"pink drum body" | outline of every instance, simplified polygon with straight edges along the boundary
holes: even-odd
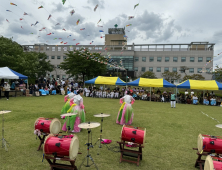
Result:
[[[133,126],[124,125],[122,129],[121,138],[123,141],[127,141],[139,144],[144,144],[145,142],[146,128],[133,127]]]
[[[213,165],[215,170],[222,170],[222,162],[217,161],[213,161]]]
[[[44,150],[45,154],[52,155],[52,154],[56,154],[58,156],[69,156],[69,152],[70,146],[72,139],[73,138],[62,138],[56,137],[50,136],[52,137],[47,138],[44,145]]]
[[[205,152],[218,153],[222,153],[222,139],[217,138],[207,137],[203,136],[203,151]]]
[[[38,118],[35,123],[35,131],[37,129],[44,133],[50,133],[50,125],[52,121],[52,119],[50,118],[44,118],[40,117],[42,118]]]

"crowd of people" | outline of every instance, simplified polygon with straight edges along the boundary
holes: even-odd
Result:
[[[162,92],[158,89],[153,88],[149,91],[143,88],[134,88],[122,86],[115,86],[114,88],[106,87],[102,85],[98,87],[99,86],[91,85],[84,88],[83,83],[79,83],[75,81],[72,81],[68,79],[57,79],[53,78],[52,80],[44,78],[39,80],[34,84],[29,84],[28,88],[27,87],[27,80],[11,80],[11,84],[3,79],[1,81],[0,86],[5,87],[0,89],[0,98],[3,91],[8,101],[9,98],[9,90],[15,90],[16,87],[20,87],[20,91],[21,89],[25,95],[25,90],[29,89],[29,93],[35,96],[39,96],[46,92],[46,94],[58,94],[65,95],[71,92],[71,88],[76,95],[78,90],[83,88],[83,93],[85,97],[104,98],[110,98],[117,99],[121,98],[126,95],[128,89],[130,91],[130,95],[136,100],[143,100],[159,102],[171,102],[171,94],[172,94],[171,90],[167,91],[162,91]],[[213,91],[210,94],[207,90],[205,94],[202,90],[202,92],[194,92],[192,89],[189,93],[186,89],[185,92],[177,93],[176,96],[176,102],[186,104],[199,104],[219,106],[221,105],[221,97],[216,95],[215,95]]]

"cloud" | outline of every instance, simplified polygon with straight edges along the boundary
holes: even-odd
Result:
[[[88,6],[81,6],[86,9],[92,10],[92,8]]]
[[[52,10],[58,12],[63,12],[69,9],[69,8],[63,5],[61,4],[63,3],[57,3],[59,4],[54,3],[52,4],[56,7]]]
[[[93,10],[94,8],[97,4],[99,5],[98,8],[104,9],[104,0],[87,0],[87,3],[94,5]]]

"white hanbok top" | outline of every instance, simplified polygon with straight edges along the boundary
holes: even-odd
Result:
[[[131,104],[132,98],[132,96],[130,95],[126,95],[122,98],[124,98],[124,102],[128,104]]]
[[[78,95],[74,96],[74,103],[78,105],[80,105],[81,101],[83,102],[83,97],[82,99],[81,95]]]
[[[71,99],[75,96],[77,95],[72,92],[68,94],[69,99]]]

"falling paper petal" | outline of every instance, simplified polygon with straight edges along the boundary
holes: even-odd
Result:
[[[128,19],[129,20],[134,18],[134,16],[129,16]]]
[[[64,28],[62,30],[66,31]]]
[[[75,13],[74,9],[70,11],[71,16]]]
[[[66,1],[67,0],[62,0],[63,4],[64,5]]]
[[[6,19],[6,20],[8,23],[10,22]]]
[[[51,35],[51,33],[50,33],[46,35]]]
[[[98,4],[97,4],[94,9],[94,13],[98,7]]]
[[[105,32],[103,30],[99,30],[99,32]]]
[[[52,17],[51,14],[50,14],[48,18],[48,20]]]
[[[60,23],[58,23],[55,25],[60,25]]]
[[[67,42],[65,43],[63,44],[65,44],[69,43]]]
[[[63,40],[62,42],[59,43],[63,44]]]
[[[127,24],[129,25],[125,25],[127,26],[125,27],[132,26],[132,24]]]
[[[138,5],[139,7],[139,2],[138,4],[134,5],[134,10]]]
[[[25,11],[23,15],[28,15]]]
[[[38,9],[43,8],[43,6],[39,6],[41,7],[38,7]]]
[[[5,11],[10,12],[11,12],[13,11],[7,10]]]
[[[104,26],[96,25],[99,27],[103,27]]]
[[[38,24],[40,22],[36,21],[36,23],[34,25]]]
[[[16,4],[12,3],[9,4],[17,6]]]
[[[85,28],[81,28],[83,29],[79,29],[81,30],[85,30]]]
[[[71,35],[68,35],[70,36],[67,36],[68,39]]]
[[[80,19],[78,19],[76,23],[78,25],[80,21]]]
[[[24,19],[22,18],[20,18],[20,21]]]
[[[100,21],[101,23],[101,19],[100,19],[97,24],[99,24]]]
[[[75,44],[77,45],[81,44],[79,43]]]

